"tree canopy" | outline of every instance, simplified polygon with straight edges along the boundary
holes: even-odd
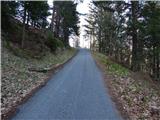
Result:
[[[2,28],[6,29],[5,28],[6,25],[9,25],[10,21],[10,19],[16,19],[23,24],[22,36],[21,41],[21,46],[23,49],[26,39],[26,30],[28,27],[33,28],[44,30],[50,29],[51,32],[52,30],[52,36],[53,40],[58,38],[59,39],[62,41],[66,48],[67,47],[69,46],[69,36],[74,33],[74,34],[79,35],[79,29],[78,24],[79,20],[77,11],[76,10],[77,3],[76,3],[73,1],[53,1],[53,8],[52,8],[48,5],[47,1],[3,1],[2,4]],[[47,19],[49,15],[52,15],[52,21],[50,24]],[[53,10],[52,11],[52,12],[49,11]],[[12,26],[11,24],[10,28]]]

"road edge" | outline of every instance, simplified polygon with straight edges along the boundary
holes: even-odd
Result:
[[[46,78],[39,84],[35,87],[27,94],[20,99],[22,100],[16,101],[16,103],[12,106],[11,106],[9,110],[4,112],[3,114],[1,110],[1,120],[7,120],[9,119],[16,114],[17,111],[19,106],[23,104],[33,96],[34,96],[35,93],[47,84],[47,83],[51,78],[52,77],[53,77],[55,73],[56,73],[60,70],[75,57],[79,51],[80,50],[76,49],[75,53],[68,59],[65,61],[63,63],[54,65],[48,72],[47,75],[48,77]]]
[[[93,58],[95,63],[101,72],[102,73],[103,81],[105,85],[105,86],[108,90],[108,92],[112,101],[113,101],[117,110],[123,119],[126,120],[130,119],[130,118],[126,111],[123,107],[122,103],[119,102],[117,97],[113,94],[113,91],[108,80],[105,79],[109,78],[109,75],[107,75],[104,68],[103,67],[102,63],[99,62],[101,61],[99,61],[95,58],[93,54],[94,54],[91,50],[91,55]]]

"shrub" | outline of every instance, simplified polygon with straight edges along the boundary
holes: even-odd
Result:
[[[63,48],[64,46],[63,42],[60,40],[54,37],[52,32],[48,32],[46,44],[50,49],[50,50],[54,52],[58,49],[56,48]]]

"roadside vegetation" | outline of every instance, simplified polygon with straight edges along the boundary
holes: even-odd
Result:
[[[97,58],[101,58],[100,59],[107,68],[106,69],[109,73],[117,75],[121,77],[124,77],[128,75],[129,74],[129,70],[121,65],[116,63],[112,61],[106,56],[102,54],[97,52],[95,57]]]
[[[159,87],[160,87],[159,83],[152,81],[150,77],[144,76],[144,74],[142,73],[135,73],[119,64],[112,61],[106,56],[100,53],[96,52],[96,54],[94,51],[93,56],[95,58],[98,65],[102,70],[103,71],[106,85],[109,89],[110,93],[120,112],[121,112],[125,119],[141,119],[156,120],[160,119],[160,92]]]
[[[160,54],[160,1],[128,1],[93,1],[90,5],[90,11],[87,15],[85,28],[86,36],[90,41],[90,48],[93,52],[94,55],[97,60],[101,64],[105,74],[107,85],[110,89],[112,94],[116,100],[116,102],[121,101],[117,106],[118,107],[122,106],[120,110],[124,110],[123,113],[127,113],[130,119],[136,119],[159,120],[160,118]]]
[[[1,108],[2,112],[5,112],[10,109],[15,105],[17,101],[21,101],[25,95],[29,94],[32,90],[41,84],[42,84],[48,79],[49,71],[54,67],[63,63],[70,58],[75,54],[75,49],[71,48],[64,51],[58,52],[58,54],[53,54],[49,52],[45,54],[48,54],[40,59],[28,58],[23,58],[15,55],[10,51],[4,47],[3,46],[2,53],[2,63],[3,63],[1,67],[2,73],[2,77],[1,81],[2,85],[1,90],[1,97],[2,97],[1,101],[2,103]]]
[[[90,41],[91,45],[90,46],[92,51],[98,51],[108,56],[108,57],[135,72],[142,72],[148,74],[152,79],[156,81],[160,81],[160,34],[159,36],[160,30],[160,6],[159,1],[132,1],[95,1],[90,4],[90,11],[86,19],[87,22],[85,26],[86,36]]]

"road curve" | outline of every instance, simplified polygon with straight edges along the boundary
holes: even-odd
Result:
[[[66,119],[69,120],[122,120],[122,118],[116,109],[114,104],[111,99],[104,85],[102,75],[96,65],[89,51],[81,48],[77,55],[57,73],[54,76],[49,82],[24,104],[19,107],[17,114],[11,119],[14,120],[58,120]]]

